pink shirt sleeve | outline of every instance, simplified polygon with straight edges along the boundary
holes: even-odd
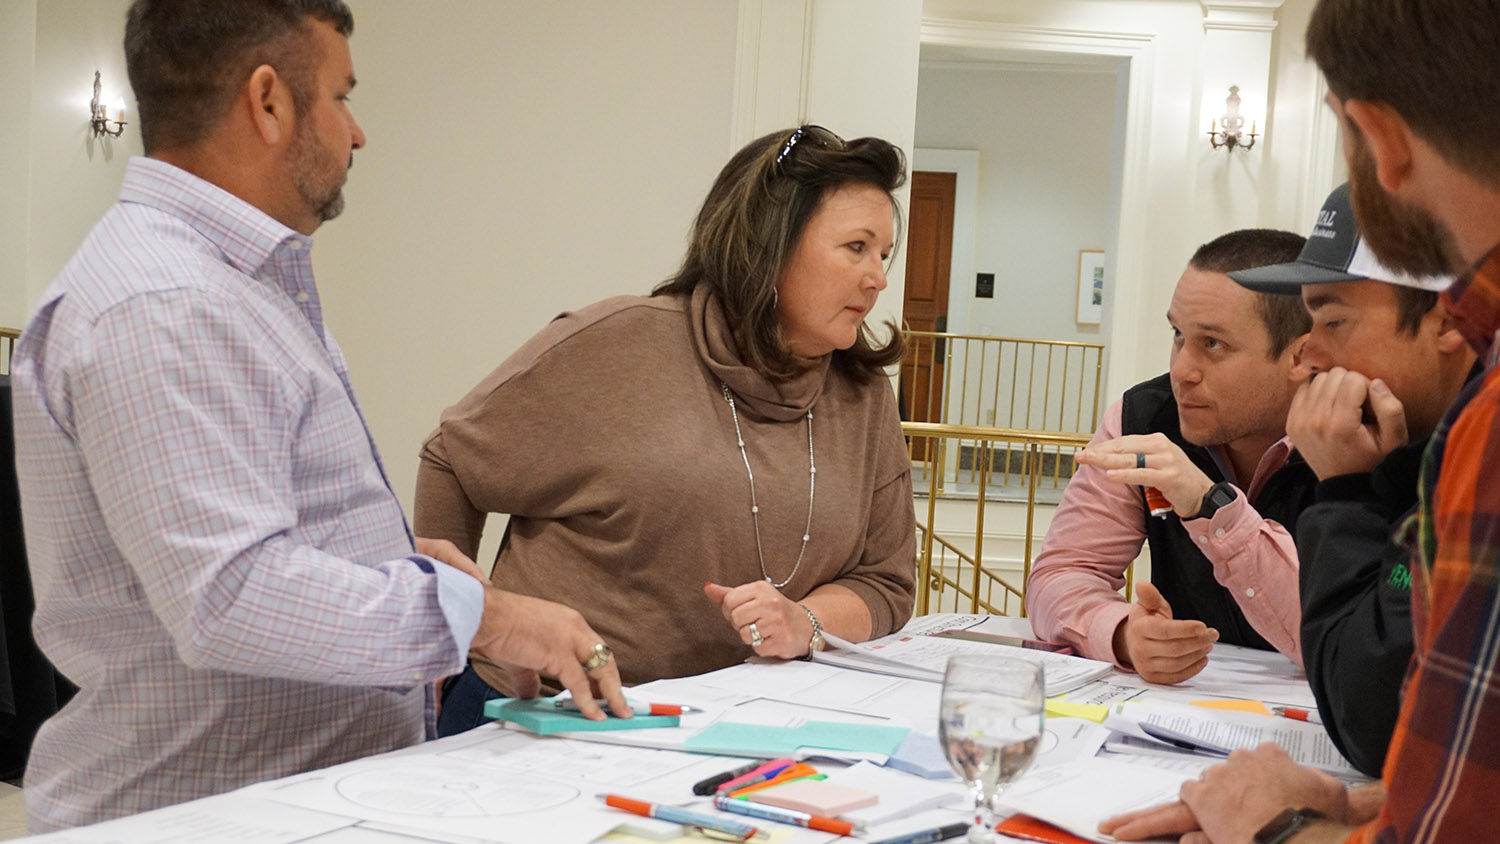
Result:
[[[1117,663],[1112,644],[1114,632],[1128,614],[1130,605],[1120,593],[1126,569],[1139,553],[1145,539],[1145,502],[1137,486],[1110,481],[1101,469],[1080,465],[1068,484],[1033,567],[1025,598],[1033,629],[1038,637],[1071,645],[1086,657]],[[1182,522],[1214,566],[1217,580],[1232,592],[1252,626],[1278,650],[1301,665],[1296,547],[1290,534],[1276,522],[1260,518],[1241,491],[1234,502],[1220,509],[1211,519],[1190,519]],[[1100,443],[1121,435],[1121,401],[1110,406],[1090,444]]]

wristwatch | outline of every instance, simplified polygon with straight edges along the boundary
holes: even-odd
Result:
[[[826,643],[823,634],[821,625],[817,617],[809,608],[801,604],[797,604],[806,614],[812,626],[813,631],[809,643],[809,650],[808,654],[809,658],[813,652],[822,651],[826,649]]]
[[[1326,817],[1323,813],[1311,808],[1285,809],[1255,833],[1253,840],[1254,844],[1282,844],[1312,821]]]
[[[1234,501],[1236,496],[1236,489],[1230,482],[1224,481],[1212,486],[1202,499],[1199,511],[1191,518],[1210,518],[1222,507]]]

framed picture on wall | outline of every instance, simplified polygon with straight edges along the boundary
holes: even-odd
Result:
[[[1080,250],[1079,257],[1077,288],[1076,322],[1081,325],[1099,325],[1102,317],[1102,305],[1105,285],[1104,264],[1105,253],[1101,250]]]

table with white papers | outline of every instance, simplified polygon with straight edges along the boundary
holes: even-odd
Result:
[[[460,735],[98,825],[23,840],[43,844],[103,844],[122,841],[231,841],[260,844],[440,841],[461,844],[577,844],[674,840],[667,825],[607,809],[595,796],[606,792],[712,812],[705,799],[691,796],[691,784],[744,763],[744,759],[682,752],[684,740],[716,719],[780,726],[816,721],[897,726],[936,737],[940,686],[936,682],[804,661],[754,661],[707,674],[648,683],[630,692],[639,699],[666,700],[702,708],[674,728],[540,737],[492,723]],[[1111,730],[1085,718],[1050,717],[1034,767],[1007,791],[1001,802],[1101,841],[1092,828],[1104,817],[1165,797],[1215,759],[1181,754],[1124,755],[1103,750]],[[1157,687],[1118,670],[1060,696],[1074,702],[1113,704],[1129,700],[1119,711],[1227,741],[1282,735],[1286,719],[1190,708],[1194,699],[1246,698],[1307,707],[1312,699],[1299,669],[1280,654],[1217,645],[1205,671],[1181,687]],[[862,840],[874,840],[968,819],[968,789],[955,778],[925,779],[883,766],[885,756],[852,753],[816,764],[832,781],[877,792],[883,800],[852,818],[868,825]],[[1031,635],[1026,620],[954,615],[913,619],[906,634],[956,627],[1008,635]],[[831,842],[837,835],[766,823],[764,844]],[[1298,723],[1293,733],[1310,746],[1327,738],[1315,726]],[[1321,744],[1307,751],[1333,765]],[[626,822],[645,838],[615,830]],[[1080,788],[1091,795],[1089,802],[1075,799]]]

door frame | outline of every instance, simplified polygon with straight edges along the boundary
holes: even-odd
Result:
[[[977,223],[979,151],[973,150],[914,148],[910,170],[952,173],[956,175],[947,314],[949,332],[971,333],[969,300],[973,298],[971,285],[974,274],[975,234]],[[945,418],[956,418],[951,391],[944,391]]]
[[[1144,359],[1143,335],[1136,327],[1147,324],[1145,270],[1145,214],[1121,214],[1123,208],[1142,209],[1149,207],[1149,172],[1153,89],[1156,82],[1157,35],[1150,33],[1124,33],[1071,28],[1051,28],[1003,22],[983,22],[923,17],[920,43],[964,47],[979,51],[992,51],[1012,62],[1031,53],[1042,63],[1044,53],[1105,56],[1118,60],[1118,103],[1114,123],[1116,165],[1110,193],[1110,231],[1106,251],[1112,291],[1106,299],[1100,339],[1109,349],[1104,365],[1105,396],[1120,395],[1133,381],[1131,365],[1112,367],[1111,360],[1134,361]],[[1123,384],[1114,384],[1116,376],[1127,381]]]

